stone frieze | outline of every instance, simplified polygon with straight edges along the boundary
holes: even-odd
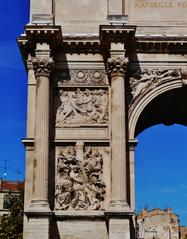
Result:
[[[76,151],[75,147],[71,146],[66,146],[68,147],[63,147],[57,159],[57,171],[56,188],[55,197],[56,201],[55,206],[56,210],[71,210],[69,209],[78,210],[103,210],[103,203],[105,199],[106,189],[105,183],[102,181],[103,171],[103,157],[97,148],[89,146],[85,147],[83,159],[81,160],[76,157]]]
[[[59,106],[57,110],[56,117],[56,127],[62,127],[66,124],[77,124],[82,125],[86,124],[90,125],[97,124],[104,124],[108,123],[109,119],[108,114],[108,91],[105,89],[92,89],[94,90],[89,89],[79,90],[81,89],[73,90],[69,90],[61,89],[57,97],[59,101]]]
[[[108,80],[105,70],[88,70],[90,69],[84,70],[69,70],[66,69],[62,70],[56,70],[53,76],[54,80],[55,81],[60,84],[67,85],[108,85]]]

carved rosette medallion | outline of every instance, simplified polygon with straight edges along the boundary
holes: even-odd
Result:
[[[125,76],[127,65],[127,60],[126,58],[118,57],[116,58],[110,58],[108,61],[108,73],[110,77],[119,76]]]
[[[90,78],[93,83],[99,83],[104,82],[104,79],[106,83],[105,74],[105,72],[100,70],[101,71],[97,70],[93,70],[95,71],[90,71],[89,74]]]
[[[82,83],[86,81],[88,77],[88,72],[83,70],[78,70],[80,71],[76,71],[73,73],[71,75],[74,81],[81,84]]]
[[[63,147],[57,159],[57,177],[56,181],[55,204],[55,210],[68,210],[72,209],[77,210],[103,210],[103,203],[105,199],[106,189],[106,184],[102,181],[103,171],[103,156],[96,147],[92,148],[91,146],[85,147],[83,159],[81,161],[77,159],[76,155],[76,151],[75,147],[71,146],[66,146],[68,147]]]
[[[36,77],[43,76],[49,77],[51,72],[54,65],[54,63],[52,59],[53,58],[33,58],[32,60],[33,68],[35,72]]]
[[[108,81],[105,70],[100,69],[92,70],[88,69],[74,70],[62,69],[64,70],[57,70],[55,71],[53,76],[54,80],[55,81],[59,84],[68,85],[108,85]]]
[[[57,102],[59,102],[59,105],[57,109],[56,116],[56,127],[62,127],[67,124],[90,125],[96,125],[100,124],[103,125],[109,123],[108,102],[108,91],[105,89],[93,89],[95,90],[87,89],[82,90],[78,89],[73,91],[63,89],[65,90],[60,90],[57,96]]]

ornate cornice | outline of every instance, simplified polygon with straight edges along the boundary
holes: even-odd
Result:
[[[53,62],[52,58],[32,58],[32,62],[34,70],[36,77],[42,76],[46,76],[49,77],[53,67],[54,62]]]
[[[56,26],[36,25],[26,25],[25,29],[25,33],[18,37],[17,40],[22,56],[22,57],[26,67],[27,65],[28,54],[34,55],[37,43],[46,43],[50,45],[50,49],[54,50],[55,49],[62,45],[63,39],[62,40],[62,35],[61,26]]]
[[[122,25],[124,24],[119,25],[115,25],[111,24],[113,25],[101,25],[100,28],[100,40],[102,45],[106,45],[110,43],[111,42],[127,42],[129,39],[130,38],[134,37],[136,29],[136,26],[130,25]]]
[[[46,43],[50,45],[50,49],[54,52],[58,49],[58,53],[60,51],[66,54],[67,53],[73,54],[74,53],[94,54],[98,53],[102,54],[106,60],[110,54],[110,46],[111,42],[124,43],[124,47],[126,50],[127,55],[133,54],[144,53],[165,54],[163,53],[176,54],[187,54],[187,35],[182,36],[178,35],[174,36],[168,35],[140,35],[136,34],[136,26],[123,24],[119,25],[112,24],[110,25],[101,25],[99,34],[92,34],[94,35],[86,34],[62,34],[61,26],[49,25],[27,25],[25,28],[25,33],[18,38],[18,42],[25,65],[28,58],[28,54],[34,55],[36,44],[42,42]]]
[[[155,35],[140,35],[142,36],[136,35],[134,49],[131,48],[131,50],[135,50],[136,48],[136,53],[171,53],[176,54],[183,53],[183,54],[187,53],[187,36],[179,36]]]
[[[126,58],[120,57],[116,57],[118,58],[110,58],[108,61],[108,73],[110,77],[111,78],[115,76],[125,76],[126,69],[127,65],[127,61],[128,62]]]

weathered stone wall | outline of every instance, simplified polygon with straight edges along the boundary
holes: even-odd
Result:
[[[73,0],[42,0],[44,1],[31,0],[30,21],[34,23],[50,24],[54,23],[63,27],[63,34],[99,34],[99,26],[107,23],[110,15],[118,15],[118,20],[121,19],[124,23],[127,20],[122,20],[121,15],[128,15],[128,24],[136,25],[138,26],[137,33],[142,34],[170,34],[174,35],[179,34],[185,34],[185,28],[187,24],[186,9],[187,11],[187,1],[185,0],[134,0],[98,0],[94,1],[90,0],[83,0],[79,1]]]

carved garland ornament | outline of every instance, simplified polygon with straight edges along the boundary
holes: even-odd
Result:
[[[87,89],[83,90],[77,89],[76,91],[72,91],[62,90],[59,93],[58,100],[60,97],[60,105],[57,110],[56,119],[56,127],[63,127],[64,124],[104,124],[108,123],[108,94],[107,90],[101,89],[97,89],[93,90]]]
[[[53,58],[33,58],[32,60],[33,68],[35,72],[36,77],[41,76],[45,76],[49,77],[53,67],[54,63],[52,59]]]
[[[65,210],[69,209],[80,210],[82,209],[87,210],[87,209],[94,210],[99,210],[104,209],[102,205],[104,200],[105,200],[106,188],[105,184],[102,180],[103,168],[103,157],[97,148],[91,147],[89,146],[85,148],[84,156],[83,161],[79,161],[76,156],[75,147],[68,146],[63,148],[57,160],[57,176],[55,197],[56,199],[56,210]]]
[[[63,69],[65,70],[57,70],[54,74],[54,79],[59,83],[61,83],[65,85],[108,85],[108,82],[105,70],[67,70]]]

